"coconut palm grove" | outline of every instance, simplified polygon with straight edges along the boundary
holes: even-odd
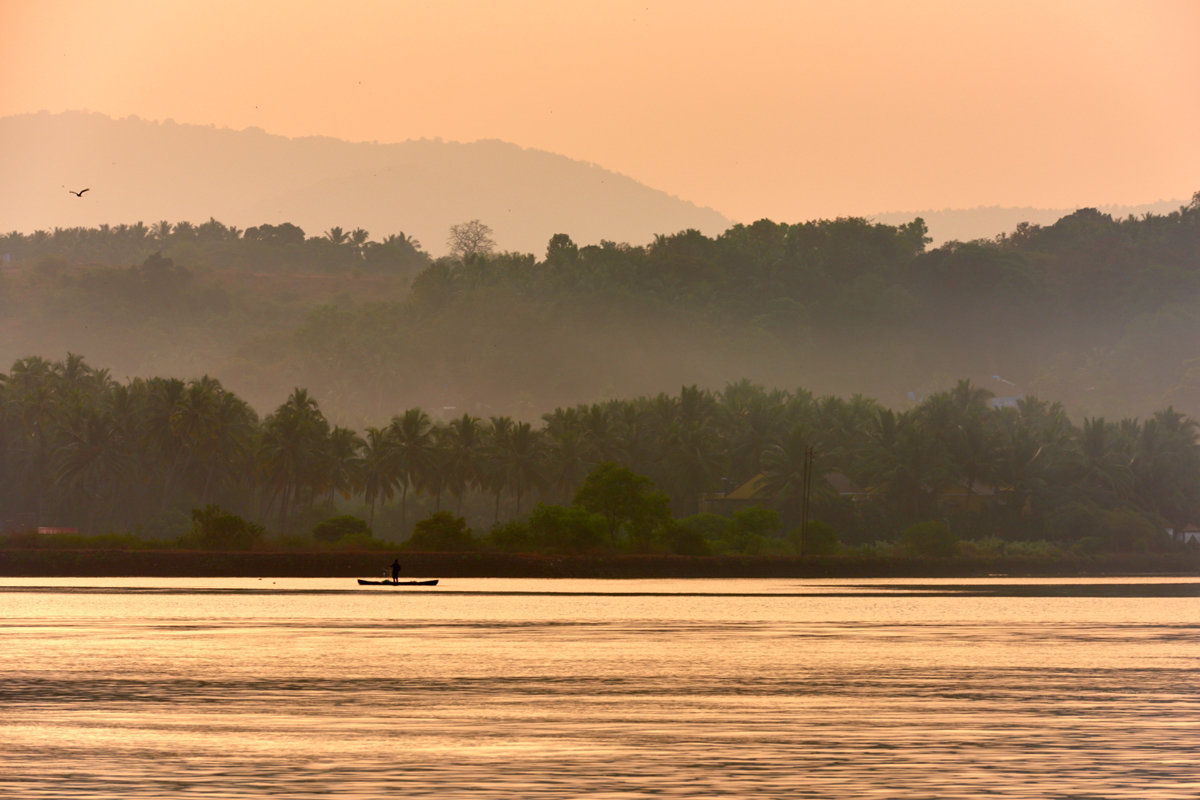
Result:
[[[299,547],[314,543],[401,543],[422,549],[778,555],[906,546],[946,554],[972,548],[1006,552],[1116,552],[1170,549],[1200,510],[1200,458],[1194,421],[1168,407],[1145,420],[1088,418],[1074,425],[1060,405],[1030,397],[999,407],[990,393],[964,380],[900,413],[864,397],[821,397],[738,382],[715,392],[691,386],[666,394],[556,409],[534,424],[504,416],[435,418],[413,407],[361,432],[330,424],[309,392],[296,388],[275,410],[263,417],[214,379],[140,378],[121,383],[72,354],[59,362],[33,357],[18,361],[3,378],[3,520],[9,544],[27,543],[37,530],[70,528],[79,540],[203,547]],[[807,512],[807,537],[798,531]]]

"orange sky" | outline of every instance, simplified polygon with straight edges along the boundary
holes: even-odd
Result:
[[[493,137],[599,164],[744,222],[764,217],[790,222],[828,216],[985,205],[1071,207],[1190,198],[1200,184],[1200,1],[1073,0],[792,2],[764,0],[667,2],[470,0],[343,2],[188,0],[0,0],[0,115],[77,109],[237,128],[252,126],[290,136],[317,134],[385,142],[425,137],[464,141]]]

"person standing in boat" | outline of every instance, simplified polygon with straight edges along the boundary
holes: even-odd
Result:
[[[391,568],[392,580],[393,584],[397,584],[401,568],[401,565],[397,558],[392,562]]]

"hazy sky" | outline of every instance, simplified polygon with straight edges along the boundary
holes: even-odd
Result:
[[[483,0],[336,2],[216,0],[0,0],[0,115],[73,109],[235,128],[254,126],[287,136],[320,135],[387,142],[426,137],[460,141],[495,138],[596,163],[744,222],[765,217],[788,222],[839,215],[989,205],[1056,207],[1141,203],[1192,196],[1200,178],[1200,1],[1073,0],[786,2]]]

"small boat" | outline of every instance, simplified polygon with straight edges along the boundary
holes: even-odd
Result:
[[[401,581],[394,583],[390,580],[374,580],[358,579],[358,585],[365,585],[394,586],[436,586],[438,583],[438,579],[405,581]]]

